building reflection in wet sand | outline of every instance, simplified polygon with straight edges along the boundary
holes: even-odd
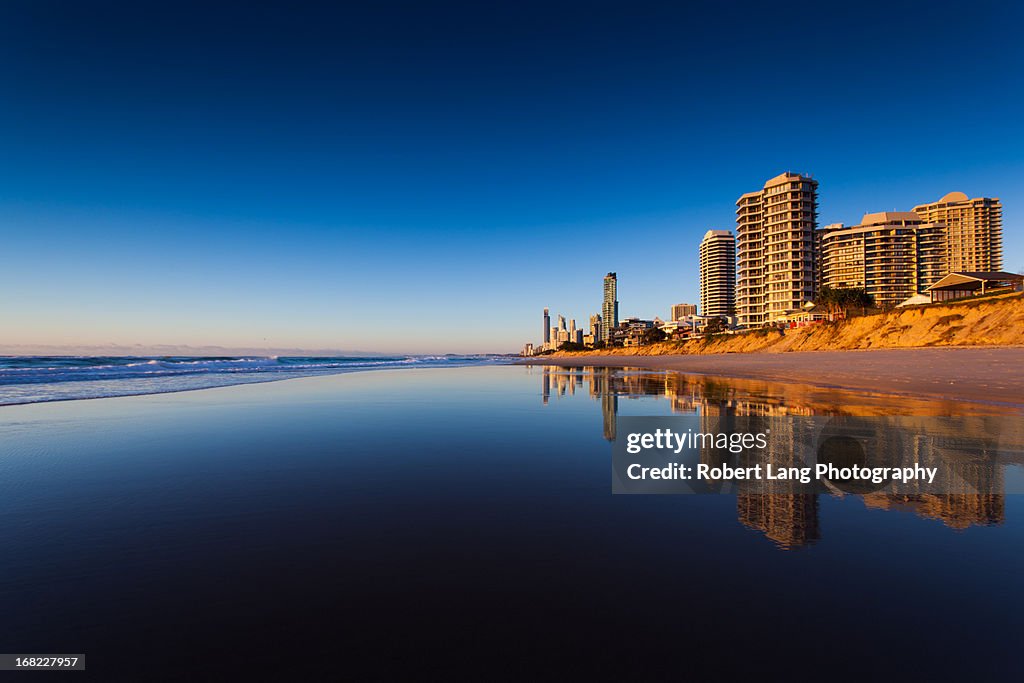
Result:
[[[543,401],[575,395],[578,389],[601,404],[604,438],[610,441],[616,438],[616,419],[620,398],[660,397],[668,400],[673,413],[698,415],[711,421],[734,416],[882,416],[899,415],[944,416],[964,415],[966,406],[962,402],[860,394],[803,385],[774,383],[760,380],[726,379],[640,369],[540,367]],[[992,460],[977,461],[956,459],[959,434],[949,434],[936,445],[932,439],[926,449],[911,443],[912,457],[923,462],[939,458],[949,467],[987,493],[936,494],[932,493],[901,494],[871,493],[858,494],[868,508],[911,512],[923,518],[938,520],[953,529],[1002,524],[1005,518],[1005,497],[1001,467]],[[737,518],[744,526],[759,531],[783,550],[813,544],[821,538],[818,494],[779,492],[780,482],[771,483],[771,493],[746,490],[737,494]],[[782,466],[798,464],[781,461],[795,456],[795,436],[776,432],[771,440],[789,446],[773,449],[772,463]],[[978,420],[976,434],[986,434],[985,416],[1007,414],[1007,408],[973,405],[969,407],[970,420]],[[701,455],[702,461],[715,466],[722,456],[709,450]]]

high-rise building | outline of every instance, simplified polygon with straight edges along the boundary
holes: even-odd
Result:
[[[543,341],[545,346],[549,345],[551,341],[550,330],[550,319],[549,310],[546,306],[543,311]]]
[[[601,315],[602,320],[601,339],[607,343],[611,342],[613,331],[618,325],[617,275],[613,272],[609,272],[604,278],[603,283],[603,302]]]
[[[913,210],[925,222],[946,225],[947,237],[947,266],[949,272],[996,272],[1002,270],[1002,207],[999,199],[983,197],[972,199],[962,192],[951,192],[936,202],[916,206]]]
[[[807,301],[813,299],[815,291],[814,236],[817,220],[817,181],[808,176],[786,172],[767,181],[762,190],[742,195],[736,203],[737,282],[736,291],[736,307],[740,325],[757,326],[770,322],[788,311],[799,309]]]
[[[736,266],[736,239],[729,230],[708,230],[703,237],[699,249],[700,291],[700,301],[701,311],[704,316],[735,316]]]
[[[834,288],[862,288],[873,297],[876,306],[890,308],[930,286],[946,274],[946,230],[944,226],[923,221],[916,212],[883,212],[864,215],[860,225],[848,227],[836,223],[818,230],[819,258],[819,285]]]
[[[602,319],[600,314],[595,314],[590,316],[590,336],[592,336],[594,341],[601,341],[603,338],[601,333],[602,325]]]
[[[567,330],[566,324],[566,320],[564,316],[559,314],[557,318],[558,322],[558,327],[559,331]]]
[[[670,313],[670,320],[675,321],[682,320],[687,317],[697,314],[697,305],[693,304],[681,303],[672,306]]]

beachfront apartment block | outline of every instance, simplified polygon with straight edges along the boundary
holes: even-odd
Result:
[[[601,317],[602,317],[601,338],[606,344],[612,341],[613,330],[618,326],[618,313],[619,303],[617,299],[617,274],[614,272],[610,272],[604,277],[603,284],[603,299]]]
[[[846,227],[841,224],[826,225],[816,233],[819,263],[819,285],[834,288],[862,288],[873,297],[876,307],[890,308],[923,291],[947,273],[947,248],[946,229],[943,225],[924,221],[916,212],[881,212],[864,215],[860,225]]]
[[[815,292],[815,232],[817,221],[817,181],[809,176],[787,172],[768,180],[760,191],[743,194],[736,202],[736,234],[737,256],[736,312],[741,326],[756,327],[772,321],[812,300]]]
[[[828,225],[817,232],[818,286],[864,288],[873,298],[877,307],[889,308],[925,291],[949,273],[997,273],[1002,265],[1002,208],[999,199],[982,197],[970,199],[963,192],[951,192],[937,202],[920,205],[908,212],[886,212],[866,214],[859,226]]]
[[[994,272],[1002,270],[1002,207],[999,199],[983,197],[971,199],[963,192],[951,192],[935,202],[916,206],[913,210],[925,222],[945,225],[947,233],[947,272]]]
[[[736,268],[736,239],[730,230],[708,230],[701,241],[699,249],[700,299],[701,314],[705,316],[731,316],[735,314]],[[696,310],[677,317],[673,306],[673,320],[683,320],[687,315],[696,315]]]

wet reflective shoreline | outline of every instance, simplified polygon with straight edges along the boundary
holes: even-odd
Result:
[[[0,411],[0,651],[83,651],[99,680],[321,679],[326,661],[343,653],[338,676],[348,679],[587,677],[650,680],[688,675],[721,675],[723,661],[754,674],[834,667],[860,675],[1006,676],[1018,666],[1016,650],[1024,618],[1024,496],[895,498],[872,495],[612,495],[609,440],[622,417],[734,412],[885,410],[882,403],[852,395],[796,396],[791,391],[718,383],[694,384],[669,375],[495,367],[366,372],[161,395],[11,406]],[[166,653],[152,677],[152,652]],[[871,652],[871,658],[850,660],[850,652]],[[1004,483],[1019,466],[1003,468]]]
[[[893,415],[950,417],[948,427],[941,421],[929,422],[944,450],[921,453],[919,444],[906,454],[915,461],[941,457],[957,459],[945,467],[970,480],[974,493],[901,493],[832,491],[833,496],[851,495],[869,509],[912,513],[923,518],[936,520],[953,529],[999,525],[1005,521],[1004,466],[1024,466],[1020,429],[1013,429],[1014,457],[999,460],[984,456],[987,452],[975,444],[1008,423],[998,417],[1019,415],[1015,409],[995,405],[876,395],[864,395],[806,385],[785,385],[757,380],[727,379],[633,368],[533,366],[529,370],[540,378],[542,404],[585,396],[601,405],[603,437],[610,442],[617,438],[617,419],[621,406],[647,397],[666,404],[671,414],[700,417],[701,424],[738,419],[745,423],[787,416],[817,416],[886,418],[883,422],[900,423]],[[746,527],[760,531],[783,551],[809,545],[821,540],[818,493],[802,493],[798,483],[746,482],[736,492],[736,519]],[[770,460],[776,468],[805,464],[796,456],[803,444],[799,436],[775,429]],[[710,450],[701,453],[701,461],[715,467],[737,459]],[[896,453],[907,444],[893,444]]]

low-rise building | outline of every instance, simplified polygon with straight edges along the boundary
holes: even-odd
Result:
[[[927,289],[933,303],[997,293],[1019,291],[1024,290],[1024,275],[1001,272],[951,272]]]

